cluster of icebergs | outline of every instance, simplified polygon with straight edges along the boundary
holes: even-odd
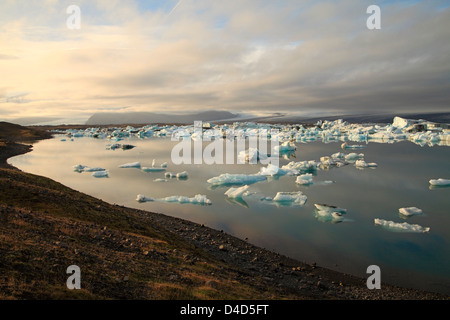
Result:
[[[204,123],[200,129],[193,125],[149,125],[138,128],[130,126],[125,127],[107,128],[69,129],[63,131],[57,131],[71,138],[75,137],[91,137],[99,139],[108,139],[119,141],[127,137],[147,138],[152,137],[171,137],[177,139],[186,139],[210,141],[215,138],[231,137],[266,137],[270,139],[276,139],[281,143],[275,151],[280,153],[292,150],[296,146],[291,142],[298,142],[307,143],[313,141],[331,142],[336,141],[346,142],[342,147],[346,149],[357,149],[364,148],[364,145],[351,145],[347,142],[364,142],[390,143],[407,140],[422,146],[427,145],[432,146],[437,145],[450,146],[450,129],[448,124],[435,123],[428,121],[407,119],[396,116],[391,124],[354,124],[345,122],[341,119],[333,121],[319,121],[315,124],[310,126],[299,124],[267,124],[251,122],[236,122],[232,124],[218,124]]]
[[[172,202],[184,204],[185,203],[196,204],[207,205],[211,205],[212,203],[210,199],[208,199],[206,195],[204,195],[198,194],[193,197],[179,196],[171,196],[163,198],[156,199],[145,196],[141,194],[139,194],[136,200],[139,202],[150,202],[154,201],[167,202]]]
[[[109,173],[106,169],[98,167],[89,167],[84,165],[78,164],[80,165],[75,165],[73,168],[75,172],[80,172],[78,173],[87,172],[92,172],[92,176],[95,177],[99,178],[100,177],[108,177]]]

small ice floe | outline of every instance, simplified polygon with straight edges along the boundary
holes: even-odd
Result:
[[[73,166],[74,170],[74,171],[79,172],[83,172],[85,168],[89,168],[88,167],[80,164],[78,165]]]
[[[414,207],[407,207],[405,208],[401,208],[399,209],[399,213],[404,216],[409,217],[415,215],[422,215],[423,211],[421,209]]]
[[[291,151],[295,151],[296,149],[295,143],[294,143],[290,141],[285,141],[285,142],[278,146],[275,146],[274,149],[275,153],[279,153],[278,154]]]
[[[263,161],[268,159],[269,155],[265,153],[260,151],[256,148],[249,148],[248,150],[242,151],[238,153],[237,159],[238,159],[240,163],[245,163],[256,164],[260,161],[263,160]]]
[[[301,174],[303,175],[297,176],[296,181],[297,184],[304,185],[309,185],[313,183],[313,175],[311,174]]]
[[[367,163],[363,160],[356,160],[355,165],[358,168],[374,168],[378,166],[377,163]]]
[[[141,202],[149,202],[154,201],[154,199],[149,197],[147,197],[141,194],[137,195],[136,201]]]
[[[348,153],[350,154],[345,155],[345,160],[350,161],[356,161],[356,160],[364,158],[364,154],[360,153],[361,154],[352,153]]]
[[[228,198],[232,198],[237,199],[242,198],[245,194],[246,196],[247,191],[249,188],[249,186],[247,185],[243,185],[245,186],[235,188],[233,187],[229,188],[224,194],[228,196]]]
[[[188,172],[186,171],[182,171],[184,172],[177,173],[176,176],[177,179],[187,179],[188,177]]]
[[[251,184],[266,180],[266,176],[261,175],[257,174],[253,174],[249,175],[245,174],[232,174],[226,173],[219,176],[208,179],[207,182],[213,185],[240,185]]]
[[[204,195],[198,194],[191,198],[183,196],[171,196],[159,199],[157,199],[157,201],[170,202],[177,202],[182,204],[186,203],[197,204],[206,205],[210,205],[212,204],[211,200],[206,197],[206,195]]]
[[[292,175],[296,175],[300,172],[296,169],[282,169],[275,165],[269,164],[268,163],[267,167],[262,167],[259,172],[258,174],[266,176],[273,176]]]
[[[104,170],[102,171],[96,171],[92,173],[92,176],[97,178],[104,177],[108,177],[108,171]]]
[[[166,179],[158,178],[153,180],[155,182],[165,182],[169,181]]]
[[[450,186],[450,179],[446,179],[441,178],[437,179],[433,179],[429,180],[430,185],[433,186]]]
[[[299,205],[303,205],[305,204],[307,200],[307,196],[305,195],[300,191],[296,192],[278,192],[272,201],[280,203],[290,203]]]
[[[427,227],[423,227],[417,224],[409,224],[405,222],[401,223],[398,223],[381,219],[375,218],[374,221],[375,225],[378,225],[392,231],[404,232],[425,233],[429,232],[431,228]]]
[[[144,172],[161,172],[166,170],[165,168],[151,167],[143,167],[140,169]]]
[[[341,146],[342,149],[359,149],[366,148],[366,146],[362,145],[348,145],[347,142],[344,142]]]
[[[105,171],[106,169],[98,167],[86,167],[82,170],[85,172],[90,172]]]
[[[326,212],[330,213],[335,212],[342,214],[346,214],[347,213],[347,209],[340,208],[336,206],[324,204],[314,204],[315,208],[319,211]]]
[[[165,175],[166,178],[175,178],[176,176],[177,175],[171,172],[166,172]]]
[[[165,162],[161,164],[161,168],[167,168],[167,162]]]
[[[119,166],[119,168],[140,168],[141,166],[140,162],[133,162],[131,163],[127,163]]]
[[[346,219],[345,218],[342,213],[338,212],[334,212],[317,210],[315,212],[315,216],[319,221],[326,222],[337,223],[342,222]]]

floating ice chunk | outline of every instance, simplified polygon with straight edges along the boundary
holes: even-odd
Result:
[[[262,152],[255,148],[249,148],[248,150],[242,151],[239,153],[237,157],[240,163],[246,163],[255,164],[262,160],[266,160],[268,159],[268,155],[266,153]]]
[[[358,160],[355,162],[355,166],[360,168],[377,167],[377,164],[375,163],[367,163],[363,160]]]
[[[329,222],[336,223],[344,221],[345,219],[342,213],[338,212],[332,212],[326,211],[316,210],[315,215],[316,218],[321,221],[325,222]]]
[[[346,155],[345,156],[345,160],[351,161],[352,160],[362,159],[364,156],[365,155],[361,153],[359,154],[354,153],[350,153]]]
[[[313,175],[311,174],[301,174],[303,175],[297,176],[296,181],[297,184],[306,185],[312,184],[313,182]]]
[[[244,186],[236,188],[232,187],[225,192],[225,196],[226,195],[230,198],[242,198],[242,196],[246,193],[249,188],[249,186],[248,185],[244,185]]]
[[[261,175],[257,174],[248,175],[246,174],[232,174],[226,173],[219,176],[208,179],[207,182],[214,185],[221,185],[240,184],[244,185],[245,184],[252,184],[258,182],[263,181],[267,179],[266,176]]]
[[[426,233],[430,231],[430,227],[423,227],[417,224],[409,224],[405,222],[403,223],[398,223],[381,219],[375,218],[374,221],[375,225],[379,225],[393,231],[408,232]]]
[[[437,179],[433,179],[429,180],[430,185],[435,186],[450,186],[450,179],[446,179],[441,178]]]
[[[141,194],[137,195],[136,201],[141,202],[149,202],[154,201],[154,199],[149,197],[147,197]]]
[[[311,160],[311,161],[290,162],[287,164],[281,167],[281,169],[286,170],[297,170],[301,172],[305,172],[312,171],[316,170],[317,166],[317,164],[315,160]]]
[[[295,169],[291,169],[285,168],[287,169],[282,169],[275,165],[269,164],[268,163],[267,167],[262,167],[259,172],[260,175],[268,176],[272,176],[291,175],[296,175],[300,172],[299,171]]]
[[[307,200],[307,196],[305,195],[300,191],[296,192],[278,192],[274,198],[273,197],[273,201],[278,202],[292,202],[296,204],[303,205],[305,204]]]
[[[90,172],[105,171],[106,169],[98,167],[86,167],[82,170],[85,172]]]
[[[88,167],[80,164],[78,165],[73,166],[74,170],[75,171],[79,172],[83,172],[85,168],[89,168]]]
[[[276,146],[274,147],[274,151],[277,153],[281,153],[291,151],[295,151],[296,149],[295,143],[294,143],[290,141],[287,141],[281,144],[282,145]]]
[[[345,158],[345,154],[340,152],[336,153],[335,153],[330,156],[334,159],[341,159]]]
[[[95,177],[99,178],[100,177],[108,177],[108,171],[104,170],[105,171],[96,171],[92,173],[92,176]]]
[[[132,163],[127,163],[119,166],[119,168],[140,168],[141,166],[140,162],[134,162]]]
[[[161,168],[166,168],[167,166],[167,162],[165,162],[161,164]]]
[[[151,167],[142,167],[141,171],[142,170],[144,172],[159,172],[167,170],[165,168]]]
[[[153,180],[155,182],[165,182],[169,181],[166,179],[158,178]]]
[[[156,163],[156,159],[153,159],[152,163],[152,167],[154,167]]]
[[[330,213],[335,212],[342,214],[343,214],[347,213],[347,209],[340,208],[332,205],[322,204],[314,204],[314,205],[318,211],[326,212]]]
[[[359,149],[366,148],[366,146],[362,145],[348,145],[347,142],[344,142],[341,146],[342,149]]]
[[[208,205],[212,204],[211,200],[209,200],[205,195],[198,194],[191,198],[183,196],[171,196],[159,199],[158,200],[158,201],[171,202],[177,202],[182,204],[185,203],[197,204]]]
[[[176,178],[181,179],[187,179],[188,177],[188,172],[186,171],[184,171],[176,174]]]
[[[171,172],[166,172],[165,175],[166,178],[175,178],[176,176],[177,175]]]
[[[408,207],[406,208],[401,208],[399,209],[399,213],[405,216],[409,217],[415,215],[421,215],[423,213],[421,209],[414,207]]]

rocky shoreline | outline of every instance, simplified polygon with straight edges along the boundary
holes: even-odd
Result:
[[[261,289],[261,292],[273,292],[267,295],[266,299],[278,299],[283,296],[292,299],[382,300],[448,300],[448,296],[441,294],[383,284],[381,290],[369,290],[364,279],[323,268],[314,264],[306,264],[268,250],[256,246],[218,230],[185,220],[160,214],[104,203],[97,199],[98,205],[95,210],[103,211],[108,210],[117,211],[125,215],[135,216],[138,220],[152,226],[156,226],[182,239],[186,246],[194,248],[193,254],[189,252],[179,257],[184,264],[194,266],[203,260],[202,255],[197,252],[203,253],[223,264],[222,269],[231,272],[236,281]],[[31,151],[31,146],[18,144],[3,138],[3,144],[0,148],[0,167],[4,168],[0,176],[7,176],[11,183],[15,181],[14,173],[20,170],[7,165],[6,158]],[[207,280],[206,286],[215,289],[220,288],[221,275],[213,272],[213,280]],[[21,209],[14,206],[7,205],[2,208],[2,213],[9,212],[19,220]],[[100,241],[109,239],[105,234],[106,226],[97,225],[99,234],[92,236]],[[145,255],[151,255],[156,252],[146,250],[143,246],[132,249],[140,251]],[[173,274],[168,277],[173,282],[182,281],[179,275]],[[177,256],[181,254],[174,249],[164,254],[173,254]],[[45,212],[39,212],[39,219],[45,219]],[[59,196],[64,198],[64,193]]]

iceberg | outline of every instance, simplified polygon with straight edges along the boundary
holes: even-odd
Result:
[[[274,147],[274,151],[277,153],[281,153],[291,151],[295,151],[296,149],[295,143],[294,143],[290,141],[287,141],[281,144],[282,145],[276,146]]]
[[[406,208],[400,208],[398,212],[404,216],[405,216],[409,217],[415,215],[421,215],[423,213],[421,209],[414,207],[408,207]]]
[[[209,200],[205,195],[198,194],[191,198],[183,196],[171,196],[159,199],[157,199],[158,201],[171,202],[177,202],[182,204],[187,203],[195,204],[210,205],[212,204],[211,200]]]
[[[166,179],[158,178],[153,180],[155,182],[165,182],[169,181]]]
[[[304,185],[308,185],[313,183],[313,175],[311,174],[303,174],[299,176],[297,176],[296,181],[297,184]]]
[[[450,179],[446,179],[441,178],[437,179],[433,179],[429,180],[430,185],[435,186],[450,186]]]
[[[92,176],[95,177],[99,178],[100,177],[108,177],[108,171],[104,170],[105,171],[96,171],[92,173]]]
[[[283,169],[275,165],[269,164],[268,163],[267,167],[262,167],[259,172],[260,175],[268,176],[272,176],[291,175],[296,175],[300,172],[296,169],[285,168]]]
[[[398,223],[381,219],[375,218],[374,221],[375,225],[378,225],[393,231],[405,232],[426,233],[430,231],[430,227],[423,227],[417,224],[409,224],[405,222],[403,223]]]
[[[105,171],[106,169],[98,167],[86,167],[82,170],[85,172],[90,172]]]
[[[244,185],[244,186],[236,188],[232,187],[225,192],[224,194],[228,196],[228,198],[235,198],[233,199],[241,198],[246,193],[249,188],[249,186],[248,185]]]
[[[159,172],[167,170],[165,168],[151,167],[142,167],[141,171],[142,170],[144,172]]]
[[[375,163],[367,163],[363,160],[358,160],[355,162],[355,166],[359,168],[377,167],[377,164]]]
[[[343,214],[347,213],[347,209],[340,208],[332,205],[322,204],[314,204],[314,205],[318,211],[331,213],[335,212],[338,213]]]
[[[305,204],[307,200],[307,196],[305,195],[300,191],[296,192],[278,192],[274,198],[273,199],[274,202],[289,202],[300,205],[304,205]]]
[[[188,172],[186,171],[184,171],[176,174],[176,178],[181,179],[187,179],[188,177]]]
[[[224,185],[239,184],[243,185],[247,184],[251,184],[266,180],[266,176],[255,174],[247,175],[249,174],[232,174],[226,173],[219,176],[208,179],[207,182],[214,185]]]
[[[141,166],[140,162],[134,162],[132,163],[127,163],[119,166],[119,168],[140,168]]]
[[[88,167],[80,164],[78,165],[73,166],[74,170],[74,171],[79,172],[83,172],[85,168],[89,168]]]
[[[341,146],[342,149],[359,149],[366,148],[366,146],[364,145],[348,145],[347,142],[344,142]]]
[[[349,161],[356,160],[364,158],[364,154],[348,153],[350,154],[345,155],[345,160]]]
[[[154,199],[149,197],[147,197],[141,194],[137,195],[136,201],[141,202],[149,202],[154,201]]]
[[[342,213],[336,212],[332,212],[326,211],[316,210],[315,215],[315,217],[319,220],[323,222],[330,222],[334,223],[343,222],[345,219]]]
[[[255,148],[249,148],[248,150],[242,151],[238,153],[237,159],[238,159],[240,163],[246,163],[255,164],[262,160],[267,160],[269,156],[266,153],[262,152]]]

